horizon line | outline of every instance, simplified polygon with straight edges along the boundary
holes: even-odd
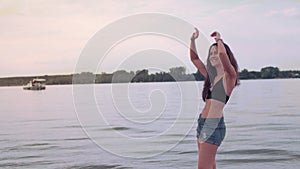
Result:
[[[71,75],[83,73],[91,73],[97,75],[95,74],[100,74],[104,73],[109,74],[113,74],[114,72],[121,71],[132,72],[136,73],[138,71],[147,70],[149,69],[145,68],[144,69],[136,70],[137,71],[132,70],[127,70],[123,69],[117,70],[113,72],[99,72],[95,73],[87,71],[83,71],[79,73],[78,72],[60,73],[49,73],[43,74],[37,75],[39,74],[31,75],[20,75],[4,76],[0,76],[0,78],[7,78],[24,77],[45,76],[49,76],[66,75]],[[278,67],[274,66],[267,66],[260,68],[263,69],[261,68],[271,67],[278,68],[280,72],[281,71],[300,71],[300,68],[299,70],[287,69],[283,69],[283,70]],[[252,72],[252,71],[256,72],[260,72],[262,70],[250,70],[246,68],[242,68],[244,69],[240,69],[239,72],[240,72],[245,69],[249,71],[247,72]],[[182,67],[186,68],[183,66],[176,66],[178,67]],[[193,73],[197,73],[198,70],[196,69],[197,70]],[[168,69],[175,68],[177,67],[172,67]],[[162,72],[164,71],[159,71]],[[169,72],[164,72],[167,73]],[[157,72],[159,72],[158,70]]]

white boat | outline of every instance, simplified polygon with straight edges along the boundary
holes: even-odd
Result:
[[[22,88],[25,90],[45,90],[46,88],[46,80],[44,79],[34,79],[30,81],[27,85]]]

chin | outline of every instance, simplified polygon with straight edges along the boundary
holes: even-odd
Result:
[[[219,64],[214,63],[210,65],[214,66],[212,67],[215,67]]]
[[[216,68],[217,67],[221,66],[221,64],[220,63],[216,63],[211,65]]]

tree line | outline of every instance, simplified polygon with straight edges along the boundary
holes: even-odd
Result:
[[[34,78],[41,78],[46,79],[46,84],[49,85],[77,84],[105,83],[127,83],[150,82],[164,82],[187,81],[200,81],[204,80],[204,78],[199,71],[191,74],[187,74],[185,67],[175,67],[169,69],[169,72],[159,72],[150,74],[147,69],[139,70],[135,72],[132,71],[128,72],[124,70],[119,70],[112,73],[106,73],[96,74],[89,72],[84,72],[75,74],[65,75],[52,75],[19,77],[0,78],[0,86],[16,86],[25,85]],[[269,66],[263,68],[259,71],[248,71],[247,69],[243,69],[239,74],[239,79],[263,79],[286,78],[300,78],[300,71],[295,70],[287,71],[281,71],[276,67]]]
[[[240,73],[239,71],[239,78],[242,79],[266,79],[283,78],[300,78],[300,71],[298,70],[292,70],[284,71],[280,71],[278,67],[275,67],[269,66],[263,68],[259,71],[248,71],[247,69],[243,69]]]

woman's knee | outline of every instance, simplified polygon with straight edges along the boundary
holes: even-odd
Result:
[[[198,163],[198,169],[214,169],[217,167],[213,164],[201,163],[202,162]]]

